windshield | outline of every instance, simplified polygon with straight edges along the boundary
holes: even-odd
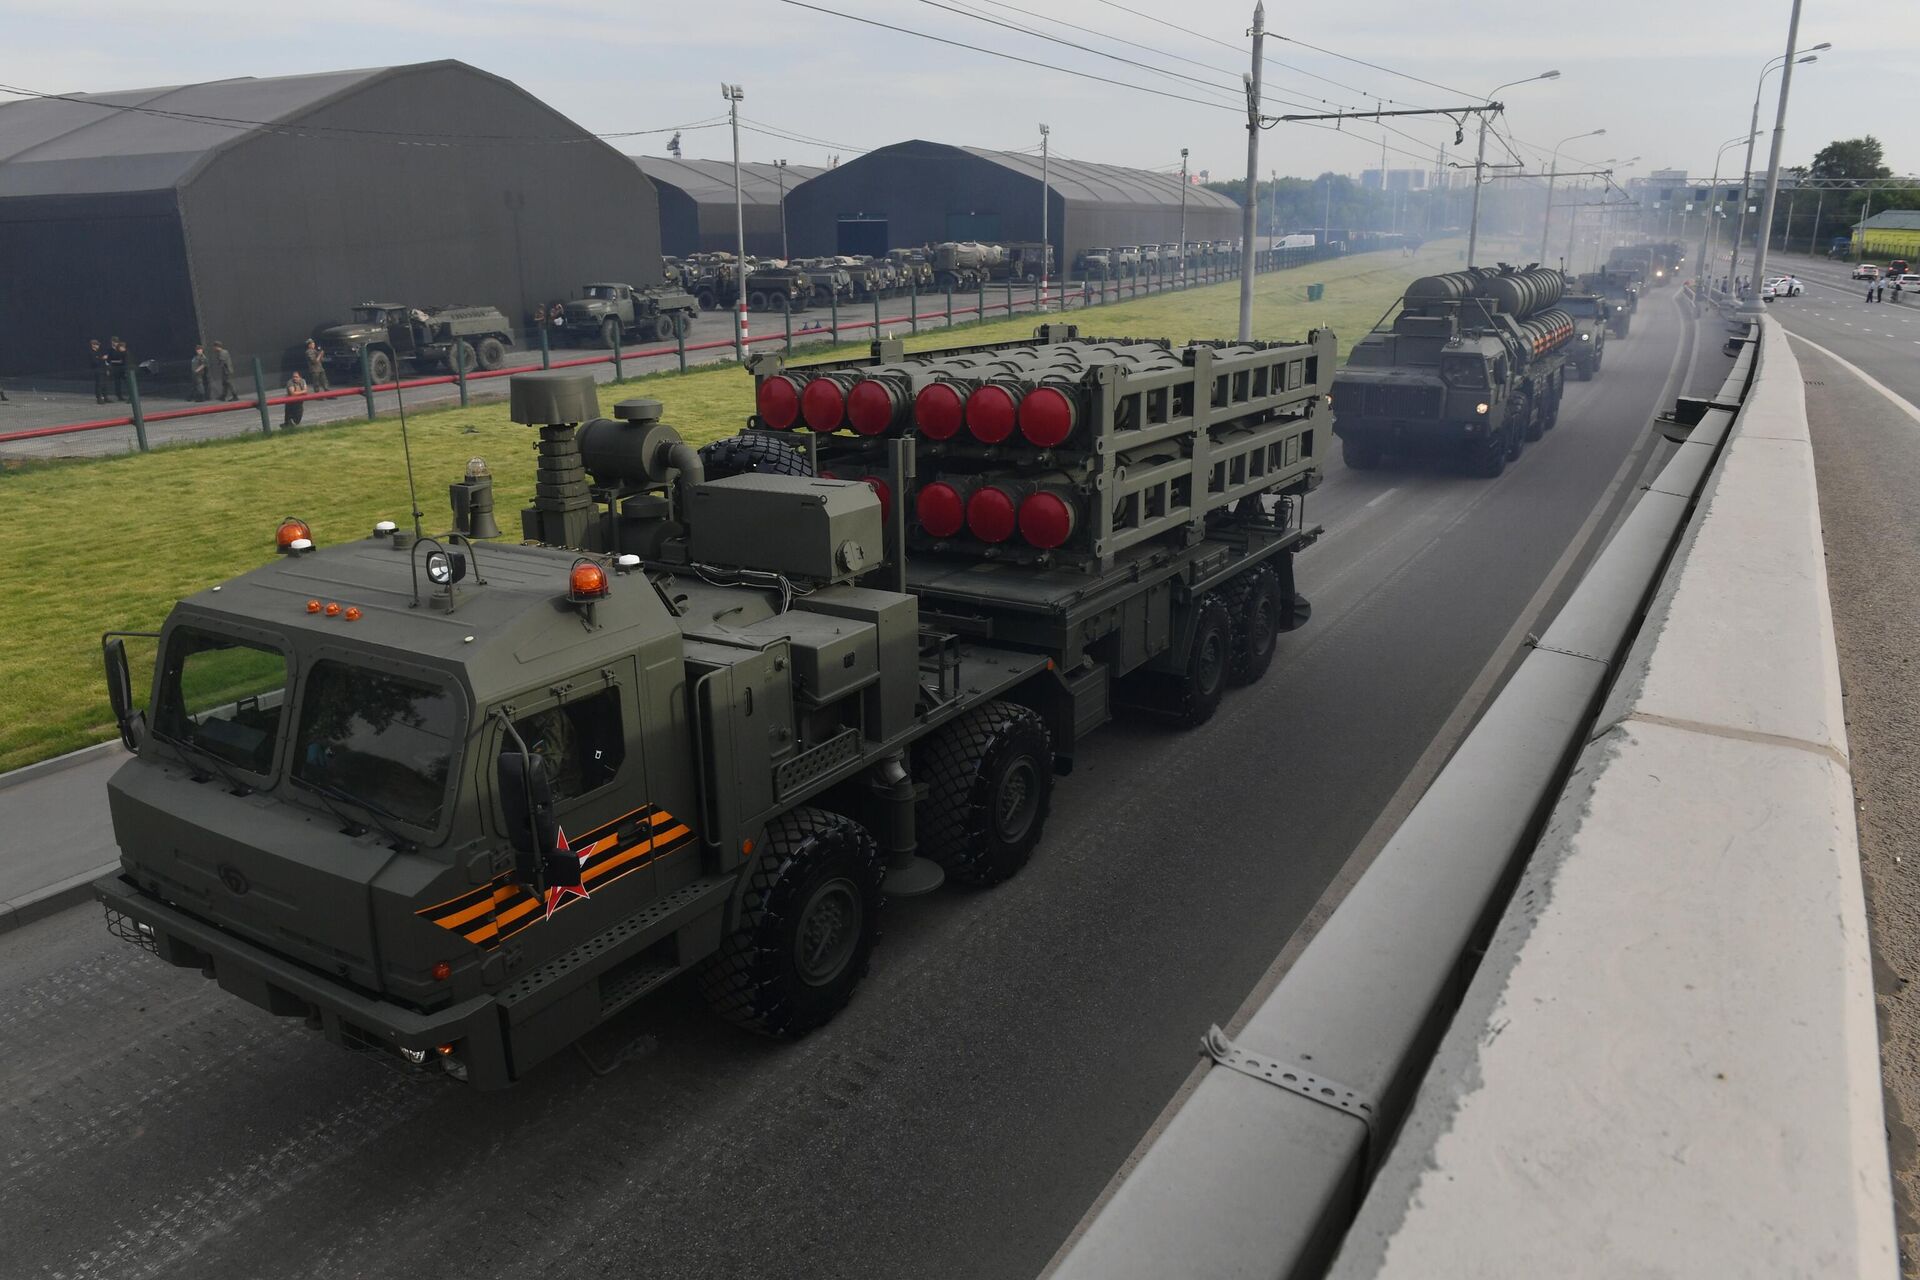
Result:
[[[293,773],[296,781],[339,793],[354,803],[426,830],[437,829],[444,808],[454,743],[459,732],[461,703],[447,686],[331,660],[318,661],[305,681]]]
[[[388,313],[382,308],[356,307],[353,311],[354,319],[359,322],[373,324],[385,324]]]
[[[1597,300],[1590,298],[1570,298],[1562,300],[1562,307],[1572,315],[1582,317],[1598,317],[1601,313]]]
[[[610,285],[590,285],[584,291],[584,297],[588,299],[613,300],[617,299],[617,291],[615,287]]]
[[[1483,361],[1479,357],[1465,356],[1447,356],[1441,361],[1441,377],[1450,388],[1481,388],[1486,386]]]
[[[171,636],[162,673],[156,727],[165,736],[178,739],[240,769],[263,775],[270,773],[278,739],[286,681],[286,664],[282,651],[269,645],[220,635],[190,627],[180,627]]]

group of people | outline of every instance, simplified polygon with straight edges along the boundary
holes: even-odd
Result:
[[[190,386],[189,399],[198,402],[214,400],[233,401],[240,399],[234,381],[234,358],[222,341],[216,340],[210,344],[196,344],[189,365]],[[97,404],[129,401],[131,355],[127,342],[116,334],[104,343],[96,337],[88,340],[88,360]],[[286,394],[293,397],[332,390],[323,353],[313,339],[307,340],[302,354],[306,376],[297,367],[286,385]],[[304,402],[293,399],[284,406],[283,426],[299,426],[303,418]]]
[[[1876,279],[1868,282],[1865,298],[1867,303],[1885,302],[1886,283],[1885,279]],[[1899,302],[1902,289],[1900,280],[1893,281],[1894,301]]]

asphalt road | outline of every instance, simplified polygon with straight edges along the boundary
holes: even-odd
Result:
[[[1866,304],[1840,266],[1791,267],[1811,284],[1802,297],[1776,303],[1772,312],[1789,332],[1807,340],[1793,344],[1805,378],[1857,807],[1857,819],[1872,938],[1891,1162],[1904,1276],[1920,1277],[1920,935],[1920,696],[1915,687],[1920,678],[1920,297],[1903,304]],[[1903,411],[1862,378],[1863,373],[1909,406]]]
[[[586,1046],[610,1075],[563,1056],[503,1096],[409,1083],[105,936],[95,911],[79,907],[0,938],[0,1273],[29,1276],[343,1277],[347,1276],[1018,1277],[1041,1269],[1189,1073],[1201,1031],[1230,1017],[1408,779],[1466,699],[1484,697],[1538,607],[1571,582],[1659,444],[1646,425],[1686,379],[1716,387],[1726,371],[1713,328],[1693,353],[1669,291],[1654,295],[1594,383],[1569,383],[1560,426],[1495,482],[1410,468],[1348,473],[1335,458],[1308,511],[1328,532],[1299,564],[1315,612],[1259,686],[1231,694],[1214,722],[1190,735],[1126,720],[1097,735],[1059,786],[1047,839],[1026,871],[1005,886],[895,904],[871,979],[835,1024],[793,1046],[751,1040],[706,1017],[684,982],[625,1015]],[[98,805],[97,770],[70,770],[51,804]]]

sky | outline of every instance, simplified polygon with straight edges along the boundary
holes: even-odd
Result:
[[[1177,172],[1184,146],[1192,168],[1222,179],[1246,173],[1246,130],[1237,82],[1247,66],[1251,0],[809,0],[813,9],[785,0],[461,0],[330,0],[323,6],[236,8],[223,0],[95,0],[67,7],[0,0],[8,40],[0,84],[42,92],[94,91],[457,58],[514,81],[587,128],[628,154],[661,154],[676,125],[687,157],[730,157],[721,81],[744,86],[742,158],[816,165],[909,138],[1037,151],[1040,122],[1048,123],[1055,155]],[[1706,176],[1723,141],[1744,137],[1762,67],[1785,50],[1791,0],[1611,0],[1581,5],[1524,0],[1393,0],[1305,5],[1270,5],[1264,111],[1454,107],[1485,98],[1498,85],[1558,69],[1561,77],[1500,90],[1507,111],[1498,126],[1531,167],[1569,136],[1607,130],[1563,145],[1561,167],[1612,164],[1622,178],[1672,168]],[[1834,45],[1794,73],[1782,163],[1803,163],[1831,139],[1875,133],[1895,173],[1920,173],[1914,68],[1920,64],[1920,1],[1804,0],[1799,46]],[[1441,145],[1460,159],[1450,119],[1395,119],[1391,134],[1366,121],[1318,127],[1284,123],[1261,133],[1260,176],[1358,172],[1386,160],[1389,167],[1433,168]],[[1771,131],[1779,73],[1767,77],[1760,124]],[[936,43],[913,31],[1029,60]],[[1497,138],[1488,159],[1510,160]],[[1755,155],[1763,167],[1770,132]],[[1738,170],[1736,149],[1721,172]]]

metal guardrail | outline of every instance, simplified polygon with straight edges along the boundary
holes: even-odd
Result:
[[[1724,387],[1711,401],[1683,400],[1669,439],[1695,418],[1680,447],[1638,500],[1543,636],[1529,637],[1529,652],[1412,812],[1233,1042],[1214,1028],[1201,1049],[1215,1064],[1059,1263],[1053,1280],[1314,1276],[1329,1264],[1401,1122],[1476,964],[1478,950],[1498,920],[1683,534],[1759,366],[1757,328],[1748,328]]]

